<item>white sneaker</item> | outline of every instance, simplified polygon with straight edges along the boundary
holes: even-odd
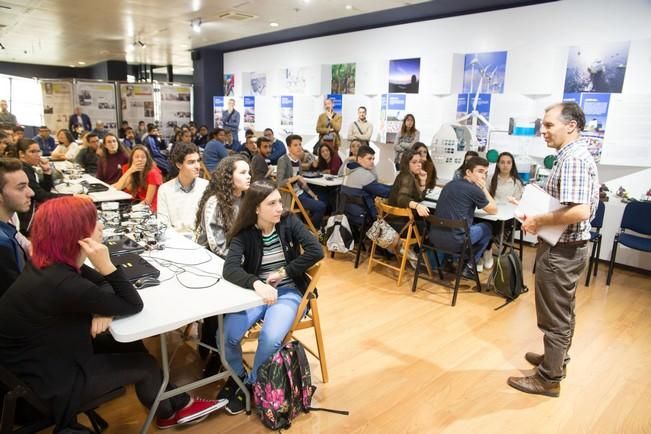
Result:
[[[481,260],[477,264],[477,271],[478,273],[482,273],[484,270],[484,266]]]
[[[494,262],[492,251],[489,249],[484,252],[483,257],[483,264],[485,269],[490,269],[494,266]]]

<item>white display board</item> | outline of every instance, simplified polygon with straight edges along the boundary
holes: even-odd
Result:
[[[617,94],[611,94],[610,105],[608,116],[601,160],[601,164],[605,164],[642,167],[651,165],[651,94],[643,95]]]
[[[97,121],[102,121],[105,128],[117,134],[117,118],[116,91],[114,82],[101,82],[77,81],[75,84],[75,99],[73,103],[75,107],[79,106],[83,113],[87,114],[91,120],[93,129]]]
[[[149,84],[121,83],[120,88],[121,112],[121,120],[128,121],[130,126],[135,127],[139,121],[144,121],[145,124],[154,123],[155,119],[154,90],[153,85]]]
[[[67,129],[68,125],[69,117],[73,112],[74,107],[73,102],[73,83],[70,81],[46,80],[41,80],[40,83],[42,94],[44,119],[44,123],[49,129],[55,133],[60,129]]]
[[[169,137],[173,135],[174,127],[186,124],[191,120],[191,104],[192,86],[186,85],[160,84],[161,103],[160,130],[162,135]]]

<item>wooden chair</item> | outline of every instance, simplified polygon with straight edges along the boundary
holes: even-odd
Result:
[[[291,212],[297,214],[301,214],[306,224],[311,231],[318,237],[318,232],[311,220],[308,212],[306,211],[291,184],[287,184],[287,185],[279,188],[279,192],[289,195],[290,199],[290,202],[287,209]]]
[[[310,268],[306,273],[310,278],[310,282],[304,294],[298,309],[297,314],[291,327],[283,342],[285,344],[293,339],[298,339],[293,335],[296,331],[310,328],[314,329],[316,344],[317,348],[316,352],[310,347],[301,341],[306,350],[316,358],[320,364],[323,383],[327,383],[329,379],[328,374],[325,351],[317,302],[317,297],[316,288],[320,278],[322,263],[321,261]],[[258,339],[263,323],[259,323],[252,327],[249,331],[246,339]],[[309,305],[309,309],[307,313],[305,312]]]
[[[408,208],[402,208],[390,206],[380,198],[376,198],[375,202],[378,209],[378,219],[390,217],[406,218],[407,221],[400,232],[401,239],[399,245],[405,250],[398,267],[375,256],[377,246],[376,241],[372,243],[369,259],[368,273],[372,271],[375,264],[389,268],[398,272],[397,286],[401,286],[407,263],[408,251],[412,246],[416,245],[420,246],[422,243],[422,237],[416,224],[412,210]],[[431,266],[426,257],[425,263],[430,279],[433,276]],[[423,251],[419,253],[422,255]]]
[[[211,180],[212,176],[210,172],[206,166],[203,160],[200,161],[200,166],[201,176],[205,179],[209,181]]]

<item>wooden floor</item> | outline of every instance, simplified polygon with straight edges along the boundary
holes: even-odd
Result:
[[[532,290],[507,307],[493,311],[503,301],[491,294],[471,292],[467,285],[459,295],[457,307],[450,307],[451,293],[447,288],[422,281],[415,295],[410,292],[411,281],[397,288],[390,275],[376,272],[367,275],[366,262],[354,271],[350,256],[327,260],[319,291],[319,300],[331,381],[322,385],[318,363],[312,359],[313,380],[318,387],[313,405],[350,410],[349,416],[317,412],[300,416],[289,431],[297,433],[651,433],[651,277],[617,269],[610,289],[605,286],[606,267],[601,263],[599,275],[589,288],[579,286],[577,301],[577,324],[567,379],[563,382],[560,399],[526,395],[507,386],[506,377],[533,372],[523,356],[526,351],[541,351],[542,337],[536,326],[532,274],[526,272],[526,282]],[[98,411],[111,423],[107,433],[137,433],[146,411],[139,405],[131,386],[126,396],[104,406]],[[184,433],[269,433],[254,415],[230,416],[221,411],[200,424],[178,430]],[[178,352],[174,361],[175,381],[182,383],[198,373],[201,367],[194,350],[185,345]],[[534,249],[525,250],[525,270],[531,270]],[[201,390],[200,395],[213,398],[218,388],[214,384]],[[158,355],[157,339],[147,341],[153,353]],[[309,332],[305,340],[313,343]]]

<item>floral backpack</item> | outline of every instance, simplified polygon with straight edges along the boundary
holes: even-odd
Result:
[[[312,396],[317,388],[311,383],[311,371],[303,345],[297,341],[291,341],[283,347],[259,367],[256,381],[253,387],[253,392],[257,413],[264,425],[269,428],[275,430],[288,428],[293,420],[302,412],[306,413],[312,410],[322,410],[347,415],[348,411],[341,411],[311,407]]]

